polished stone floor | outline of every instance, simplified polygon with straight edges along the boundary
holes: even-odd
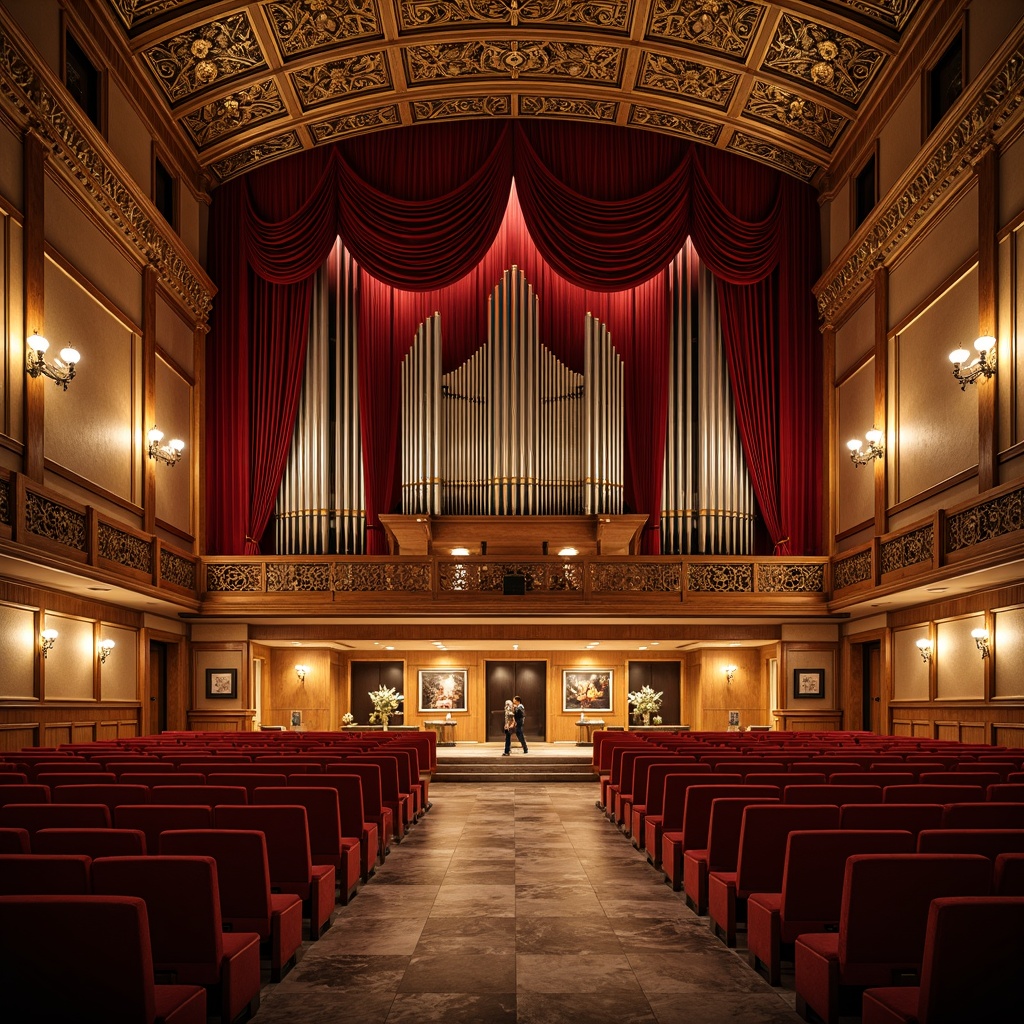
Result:
[[[265,986],[255,1024],[397,1024],[401,1022],[563,1024],[793,1024],[793,992],[770,988],[741,958],[711,935],[705,919],[698,919],[596,807],[597,784],[434,784],[430,787],[433,806],[347,907],[338,907],[330,930],[316,943],[304,942],[301,959],[280,984]]]

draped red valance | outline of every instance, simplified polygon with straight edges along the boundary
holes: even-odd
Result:
[[[462,285],[486,296],[494,281],[472,277],[474,270],[516,253],[550,284],[546,315],[553,321],[582,301],[608,322],[626,365],[627,503],[652,517],[643,550],[656,554],[665,428],[668,327],[664,270],[688,235],[719,283],[724,335],[744,449],[767,530],[779,552],[814,553],[820,545],[820,365],[810,289],[818,267],[815,194],[793,179],[740,157],[661,135],[614,127],[525,121],[489,121],[395,129],[297,155],[229,183],[215,193],[211,223],[211,268],[219,289],[208,352],[207,545],[212,553],[254,552],[272,512],[299,399],[308,318],[296,312],[338,234],[364,273],[360,291],[359,362],[370,554],[385,550],[377,516],[394,504],[398,432],[398,368],[417,322],[440,306],[410,301],[409,292],[447,294],[452,324],[480,317],[453,300]],[[515,227],[502,229],[513,179],[530,246]],[[571,364],[578,362],[563,331],[550,346]],[[254,287],[256,276],[273,287]]]

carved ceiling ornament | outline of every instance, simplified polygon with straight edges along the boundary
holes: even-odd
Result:
[[[885,55],[879,50],[853,38],[814,22],[803,20],[789,14],[783,14],[762,65],[762,69],[790,77],[838,97],[855,106],[862,98],[867,85],[885,62]]]
[[[191,0],[109,0],[111,6],[116,13],[119,19],[130,32],[145,22],[153,20],[187,5]]]
[[[559,97],[523,95],[519,97],[519,115],[526,117],[555,117],[606,122],[614,122],[617,114],[618,106],[617,102]]]
[[[509,117],[512,113],[511,98],[507,95],[489,95],[483,96],[417,101],[412,103],[413,117],[416,122],[421,122],[482,117]]]
[[[144,51],[143,55],[171,103],[180,103],[196,93],[230,79],[268,67],[247,13],[238,13],[177,35]]]
[[[719,125],[692,117],[635,104],[630,111],[629,124],[642,128],[648,128],[714,145],[720,136],[722,129]]]
[[[746,60],[766,10],[764,4],[745,2],[741,0],[655,0],[650,19],[648,35],[668,42],[700,47],[738,60]]]
[[[865,16],[885,26],[901,31],[919,4],[920,0],[834,0],[854,12]]]
[[[404,51],[409,85],[420,85],[441,80],[487,77],[565,79],[619,85],[624,52],[618,47],[534,40],[474,41],[409,47]]]
[[[290,77],[301,102],[306,109],[356,94],[377,92],[391,87],[391,79],[386,56],[383,51],[376,51],[358,56],[331,61],[292,73]]]
[[[379,11],[374,0],[288,0],[261,4],[262,8],[277,40],[281,53],[286,60],[329,47],[366,39],[379,38],[383,35]]]
[[[181,118],[180,122],[200,149],[212,144],[221,138],[232,135],[258,124],[284,116],[287,112],[274,79],[269,79],[208,103],[201,108]]]
[[[251,169],[255,166],[298,151],[302,148],[297,132],[292,130],[262,141],[212,164],[211,169],[220,181],[225,181]]]
[[[744,116],[756,119],[804,137],[829,150],[848,123],[848,119],[811,99],[802,97],[775,84],[756,80],[743,112]]]
[[[401,126],[401,117],[398,107],[393,103],[364,111],[337,117],[308,125],[315,144],[320,144],[378,129]]]
[[[696,62],[649,52],[643,53],[636,89],[664,93],[681,97],[722,109],[727,108],[739,81],[739,75]]]
[[[397,0],[400,31],[407,33],[440,26],[494,24],[513,27],[542,24],[583,27],[625,34],[633,18],[634,0]]]
[[[805,181],[809,181],[818,170],[818,166],[805,158],[772,142],[737,131],[733,133],[727,148],[742,154],[773,165]]]

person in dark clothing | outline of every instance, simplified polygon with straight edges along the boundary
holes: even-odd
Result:
[[[525,719],[525,708],[518,695],[513,697],[514,731],[516,737],[521,744],[524,754],[528,753],[527,743],[526,743],[523,732],[523,726]],[[509,756],[511,743],[512,734],[512,730],[506,730],[505,737],[506,735],[504,756]]]

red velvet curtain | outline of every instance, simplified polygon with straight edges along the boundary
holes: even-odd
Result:
[[[216,316],[209,368],[225,369],[231,358],[220,347],[255,356],[250,384],[258,406],[251,412],[240,394],[244,379],[237,373],[210,373],[211,408],[235,410],[213,424],[207,483],[210,551],[234,553],[262,532],[279,455],[271,430],[286,447],[291,435],[283,420],[294,413],[306,324],[296,313],[302,295],[251,289],[238,264],[247,261],[260,278],[298,290],[324,259],[338,232],[362,269],[359,337],[370,554],[384,551],[378,515],[393,508],[397,496],[398,364],[410,344],[415,325],[436,308],[443,309],[447,360],[457,364],[463,347],[475,348],[483,339],[481,300],[509,262],[519,262],[539,293],[548,346],[577,369],[583,307],[606,319],[627,366],[627,502],[652,516],[643,551],[657,553],[665,422],[668,326],[664,269],[690,232],[699,253],[722,283],[723,326],[743,439],[764,518],[776,549],[811,553],[819,545],[820,424],[811,441],[800,433],[817,417],[819,380],[810,289],[816,267],[816,205],[812,190],[748,160],[662,136],[603,126],[519,122],[425,126],[372,135],[270,165],[218,190],[214,205],[213,268],[227,309]],[[252,442],[251,465],[232,461],[247,420]],[[523,218],[503,217],[513,173]],[[277,395],[281,418],[259,412]],[[241,516],[242,494],[249,489],[249,512]]]

